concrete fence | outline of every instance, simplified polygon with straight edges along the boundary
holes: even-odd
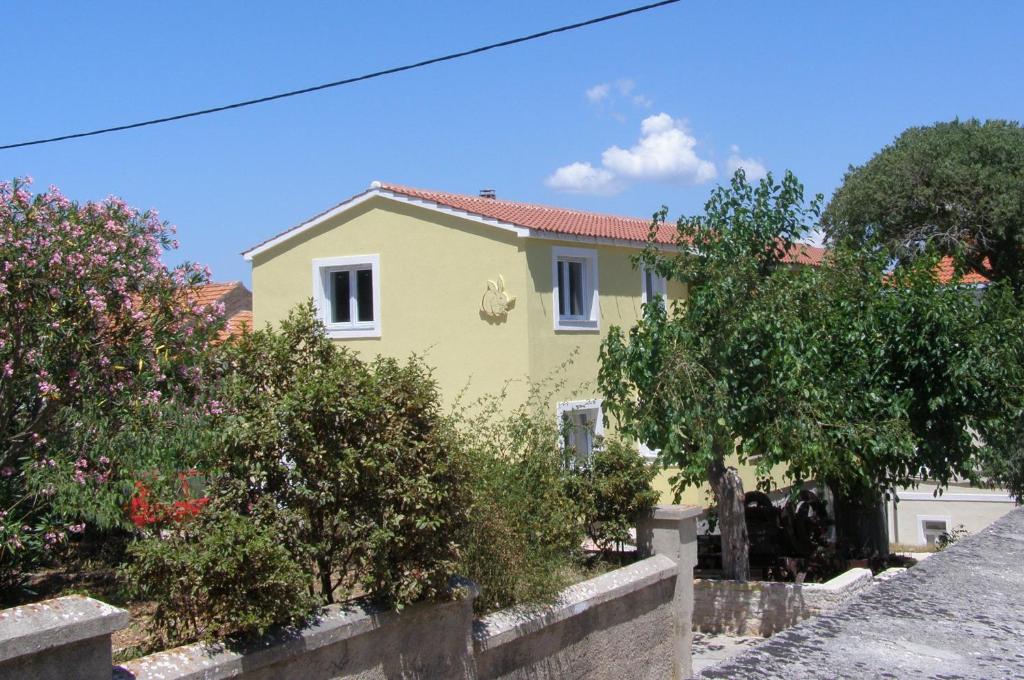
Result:
[[[102,680],[214,680],[239,677],[246,680],[355,678],[376,679],[542,680],[560,678],[592,680],[686,678],[691,676],[692,569],[696,561],[696,507],[660,506],[638,525],[638,543],[643,560],[567,588],[552,606],[503,610],[474,621],[472,605],[477,589],[469,582],[455,582],[461,596],[451,601],[424,603],[395,611],[350,605],[329,606],[315,623],[295,631],[282,631],[238,649],[195,644],[157,653],[111,668],[111,634],[128,623],[128,613],[85,597],[63,598],[0,612],[0,680],[20,678]]]
[[[693,629],[702,632],[769,636],[795,625],[803,620],[832,609],[845,600],[873,583],[873,575],[870,569],[854,568],[824,583],[799,584],[780,582],[742,582],[723,580],[696,580],[693,585],[694,602]]]

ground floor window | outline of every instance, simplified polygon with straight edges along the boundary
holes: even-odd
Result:
[[[574,461],[583,462],[591,458],[598,444],[598,440],[604,434],[602,410],[600,400],[584,400],[580,401],[563,402],[558,405],[557,413],[558,421],[562,434],[562,444]]]

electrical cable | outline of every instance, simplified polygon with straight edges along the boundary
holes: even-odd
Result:
[[[682,0],[662,0],[657,2],[524,36],[417,62],[318,85],[220,106],[127,124],[29,141],[0,145],[0,150],[5,150],[51,143],[133,129],[196,117],[255,105],[373,79],[482,53],[601,23],[677,3]]]

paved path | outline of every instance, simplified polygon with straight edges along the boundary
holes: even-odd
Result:
[[[858,594],[835,609],[782,632],[732,658],[706,669],[703,676],[730,680],[751,679],[807,680],[821,678],[884,678],[977,679],[1024,678],[1024,508],[1014,510],[985,529],[962,540],[913,567]]]
[[[766,640],[762,637],[754,637],[723,635],[715,635],[693,632],[693,668],[695,676],[699,677],[704,670],[735,656]]]

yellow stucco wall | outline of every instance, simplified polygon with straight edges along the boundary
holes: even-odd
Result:
[[[527,397],[527,380],[562,385],[550,394],[552,419],[559,401],[599,398],[596,387],[599,347],[612,325],[628,330],[641,315],[641,275],[630,263],[636,249],[584,242],[522,238],[513,233],[451,215],[375,197],[252,258],[255,325],[277,324],[295,305],[313,296],[312,259],[339,256],[378,255],[380,259],[381,337],[335,340],[371,357],[380,354],[402,358],[412,353],[422,354],[435,371],[445,402],[451,404],[459,393],[465,401],[508,388],[509,403],[517,404]],[[600,326],[596,332],[554,330],[552,286],[552,251],[556,246],[596,250],[598,255]],[[503,275],[507,291],[518,298],[506,321],[497,324],[480,314],[480,303],[488,281]],[[665,502],[672,501],[665,471],[655,480]],[[669,281],[669,300],[685,298],[685,285]],[[683,502],[703,504],[703,490],[690,489]],[[753,474],[744,470],[745,481],[753,488]]]
[[[531,288],[528,307],[529,373],[533,380],[556,379],[562,386],[552,394],[552,412],[559,401],[599,398],[596,387],[600,345],[613,325],[626,331],[634,325],[641,315],[642,274],[631,264],[631,257],[639,252],[635,249],[584,242],[541,239],[527,239],[525,250]],[[553,250],[556,246],[597,251],[600,324],[596,331],[555,330],[552,267]],[[670,299],[685,298],[685,285],[669,281],[668,293]]]
[[[378,354],[403,358],[413,353],[424,355],[434,370],[445,400],[448,404],[464,389],[467,398],[500,391],[509,379],[519,379],[510,386],[510,399],[525,398],[524,378],[529,372],[526,316],[523,293],[529,289],[522,240],[508,231],[380,198],[374,198],[253,258],[254,319],[257,326],[281,321],[293,306],[313,296],[312,259],[317,258],[377,254],[380,259],[381,337],[336,340],[372,357]],[[487,282],[501,274],[510,293],[520,298],[504,323],[494,323],[480,316],[480,306]]]

